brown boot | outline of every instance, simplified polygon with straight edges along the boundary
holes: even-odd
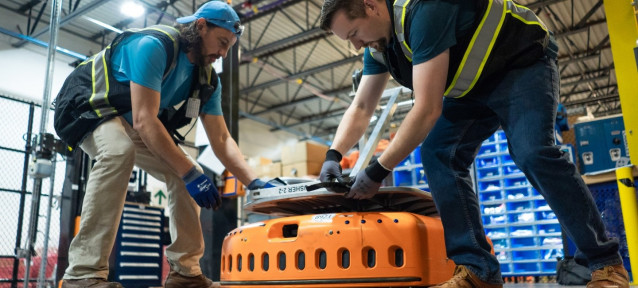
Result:
[[[619,265],[607,266],[595,271],[591,273],[592,279],[587,285],[587,288],[629,288],[629,277],[627,271],[622,264],[617,264]]]
[[[89,279],[64,279],[62,283],[61,288],[123,288],[123,286],[116,282],[108,282],[104,279],[98,278],[93,278]]]
[[[214,287],[212,281],[201,274],[197,276],[190,277],[182,275],[172,270],[167,277],[164,286],[166,288],[210,288]]]
[[[504,286],[501,284],[490,284],[485,282],[479,278],[466,267],[462,265],[457,265],[455,269],[454,276],[449,280],[443,283],[430,287],[433,288],[500,288]]]

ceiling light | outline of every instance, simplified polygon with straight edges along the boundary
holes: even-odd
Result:
[[[123,3],[120,10],[122,14],[123,14],[129,17],[136,18],[142,16],[145,12],[145,8],[136,2],[128,1],[124,3]]]

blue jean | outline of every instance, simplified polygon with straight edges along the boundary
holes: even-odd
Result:
[[[457,265],[465,265],[481,279],[490,283],[502,283],[499,263],[495,256],[490,254],[490,246],[486,240],[477,195],[474,191],[469,167],[473,162],[481,143],[501,127],[507,136],[510,154],[515,163],[524,173],[533,187],[539,191],[553,210],[564,230],[587,259],[591,270],[622,263],[617,240],[607,238],[601,216],[587,187],[566,154],[554,144],[554,127],[559,91],[559,78],[555,59],[546,56],[527,67],[508,71],[501,82],[492,87],[458,99],[448,98],[444,99],[442,114],[424,142],[421,149],[423,165],[435,203],[439,211],[444,229],[447,254]]]

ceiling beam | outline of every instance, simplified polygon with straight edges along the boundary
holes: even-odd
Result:
[[[59,26],[60,28],[68,23],[73,20],[87,13],[105,3],[110,1],[108,0],[96,0],[81,7],[59,21]],[[45,27],[29,36],[33,38],[36,38],[50,32],[49,31],[50,27]],[[28,42],[23,40],[13,44],[13,47],[19,48]]]
[[[244,94],[249,93],[270,87],[278,84],[283,82],[287,80],[292,80],[300,78],[321,72],[332,68],[351,63],[357,61],[362,61],[362,56],[354,56],[333,62],[313,68],[296,73],[288,75],[282,79],[280,78],[266,82],[255,85],[251,87],[246,88],[240,91],[240,94]]]

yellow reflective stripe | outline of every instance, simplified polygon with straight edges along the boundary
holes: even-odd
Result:
[[[93,58],[91,72],[92,94],[90,98],[89,97],[89,102],[91,106],[95,111],[98,117],[102,117],[102,116],[99,111],[95,107],[94,99],[95,99],[97,92],[95,74],[96,76],[95,66],[96,60],[95,62]],[[100,55],[104,52],[100,52],[96,56]]]
[[[408,0],[402,5],[401,20],[401,29],[402,39],[403,37],[401,44],[402,44],[404,48],[403,47],[405,57],[411,62],[412,62],[412,51],[408,44],[407,43],[405,37],[405,29],[404,31],[405,24],[406,6],[409,4],[410,0]],[[407,48],[407,53],[405,53]]]
[[[528,25],[537,25],[541,27],[545,32],[549,33],[549,32],[545,25],[540,18],[539,18],[528,8],[508,0],[507,4],[508,10],[507,8],[507,13],[513,17]]]
[[[118,113],[116,109],[110,105],[108,98],[109,89],[108,76],[108,67],[106,61],[105,53],[111,48],[109,44],[106,49],[97,54],[95,58],[102,58],[95,61],[93,61],[91,77],[92,77],[92,94],[89,100],[91,106],[98,117],[104,117]],[[95,77],[98,75],[103,77]]]
[[[492,11],[494,2],[502,0],[490,0],[485,13],[471,40],[469,45],[450,85],[445,91],[444,96],[457,98],[465,96],[474,86],[479,78],[497,38],[504,21],[506,10],[506,5],[502,5],[502,10],[500,13],[500,18],[497,25],[493,26],[493,23],[486,20],[494,20],[490,16],[494,17],[498,11]],[[482,40],[481,33],[490,33],[492,36],[487,47],[478,46],[477,50],[474,46],[478,40]],[[473,61],[476,56],[477,58],[479,53],[482,54],[481,62]],[[492,25],[486,27],[490,31],[484,31],[483,29],[486,23]],[[486,48],[480,51],[476,51],[482,48]],[[470,67],[471,71],[465,68]]]

